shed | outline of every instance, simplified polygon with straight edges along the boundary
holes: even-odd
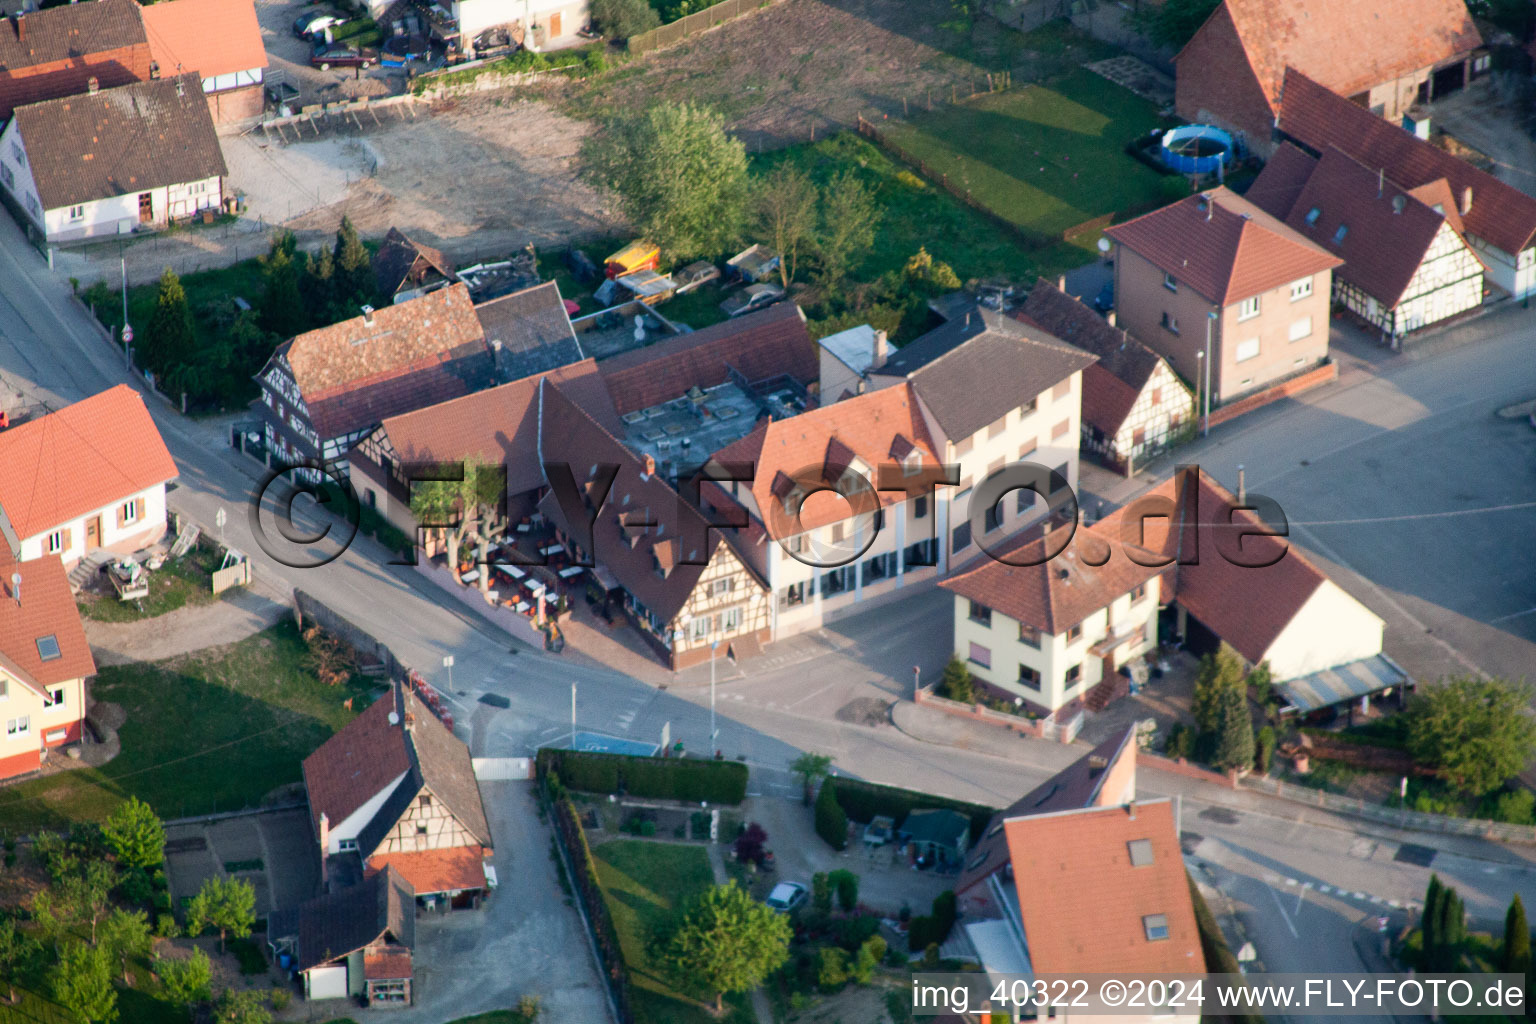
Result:
[[[910,844],[912,857],[942,866],[957,864],[962,860],[969,846],[970,820],[955,810],[941,808],[915,810],[909,813],[899,830]]]
[[[644,240],[635,240],[606,258],[606,275],[610,280],[641,270],[655,270],[659,265],[660,248],[654,243]]]

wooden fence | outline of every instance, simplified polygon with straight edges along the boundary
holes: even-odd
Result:
[[[686,16],[674,22],[631,37],[628,41],[628,51],[633,54],[640,54],[674,45],[693,35],[768,6],[777,0],[722,0],[710,7]]]

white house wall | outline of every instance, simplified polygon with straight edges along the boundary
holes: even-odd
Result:
[[[139,197],[146,191],[151,195],[151,226],[162,227],[169,221],[189,219],[204,209],[222,209],[222,183],[218,176],[197,181],[144,190],[70,206],[48,209],[45,214],[45,231],[48,241],[68,241],[86,238],[130,233],[141,224]]]
[[[345,840],[356,840],[360,833],[374,818],[405,777],[403,772],[341,822],[329,824],[327,854],[341,853],[341,843]]]
[[[458,0],[453,5],[453,12],[466,45],[472,42],[475,36],[489,28],[516,23],[531,24],[545,29],[546,33],[554,15],[559,15],[559,34],[547,34],[539,45],[546,46],[552,42],[574,36],[586,25],[588,18],[587,6],[584,0],[473,0]]]
[[[0,134],[0,185],[10,197],[32,220],[35,227],[41,230],[44,225],[44,212],[40,202],[34,177],[16,121],[12,119]]]
[[[64,523],[56,524],[32,536],[22,539],[20,559],[24,561],[42,557],[46,554],[58,554],[67,566],[88,555],[94,546],[121,550],[119,546],[152,533],[158,538],[166,528],[165,484],[157,484]],[[118,525],[117,509],[128,502],[140,499],[144,501],[144,513],[136,522]],[[101,518],[101,541],[94,545],[86,545],[86,522],[96,516]],[[49,537],[60,530],[68,532],[67,544],[61,548],[51,548]]]
[[[1384,622],[1329,579],[1324,581],[1271,645],[1264,655],[1276,680],[1283,681],[1382,653]]]

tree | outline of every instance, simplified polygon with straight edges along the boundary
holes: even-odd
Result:
[[[489,519],[505,492],[504,469],[474,460],[467,460],[458,467],[444,466],[442,476],[458,475],[458,479],[428,480],[415,483],[411,495],[411,513],[420,526],[440,527],[445,531],[449,568],[458,573],[460,548],[464,541],[482,529],[482,520]]]
[[[768,835],[759,823],[751,822],[734,842],[734,853],[738,862],[760,864],[764,857]]]
[[[310,320],[304,307],[294,255],[296,243],[291,232],[283,232],[273,237],[268,253],[260,258],[264,281],[264,293],[260,304],[261,324],[264,329],[285,339],[301,334],[309,328]]]
[[[721,115],[694,104],[659,103],[637,115],[627,113],[588,138],[582,154],[593,182],[616,193],[622,210],[633,225],[674,260],[717,254],[738,232],[746,186],[746,159],[743,143],[726,135]]]
[[[972,703],[975,698],[974,681],[964,662],[957,654],[952,654],[942,673],[939,688],[946,697],[964,703]]]
[[[791,163],[784,162],[763,178],[754,195],[754,213],[757,230],[781,256],[779,271],[782,284],[786,289],[794,279],[800,250],[814,239],[817,226],[817,189],[809,177]]]
[[[211,996],[211,964],[206,954],[200,949],[194,948],[190,957],[183,959],[156,958],[154,971],[159,975],[166,997],[176,1005],[186,1007],[209,1000]]]
[[[1445,890],[1436,873],[1432,873],[1426,892],[1421,918],[1421,945],[1426,965],[1433,959],[1432,950],[1436,949],[1440,942],[1439,928],[1442,911],[1441,905],[1445,895]]]
[[[191,314],[185,291],[178,276],[167,265],[159,280],[155,308],[144,337],[143,356],[147,364],[164,376],[177,367],[195,362],[197,355],[196,342]]]
[[[837,800],[834,786],[831,779],[822,782],[814,809],[814,823],[817,834],[837,850],[842,850],[846,847],[848,824],[847,815]]]
[[[829,775],[834,761],[834,756],[807,752],[798,756],[790,766],[790,771],[801,776],[803,781],[803,802],[808,805],[811,801],[813,791],[815,786]]]
[[[1197,673],[1192,696],[1192,710],[1199,733],[1214,734],[1220,728],[1223,693],[1242,687],[1244,676],[1242,660],[1234,649],[1223,643],[1216,652],[1203,656]]]
[[[91,929],[91,942],[95,944],[98,923],[110,907],[112,890],[116,887],[122,875],[115,865],[103,860],[88,860],[80,863],[78,871],[65,876],[57,885],[57,893],[61,907],[70,920],[89,921]]]
[[[839,869],[830,873],[828,881],[837,894],[838,904],[844,912],[851,912],[856,909],[858,903],[859,881],[858,875],[845,869]]]
[[[334,266],[333,288],[336,299],[343,307],[341,319],[357,316],[363,304],[375,304],[377,288],[370,254],[362,242],[349,218],[344,216],[339,227],[332,255]]]
[[[1448,783],[1476,797],[1486,794],[1526,768],[1536,750],[1536,722],[1526,713],[1533,696],[1531,686],[1496,678],[1485,679],[1466,676],[1450,678],[1415,695],[1408,710],[1407,748],[1417,763],[1434,768]]]
[[[960,289],[963,285],[949,264],[934,260],[924,247],[920,247],[919,251],[908,260],[903,269],[903,277],[908,288],[928,296],[932,296]]]
[[[217,1002],[214,1008],[214,1019],[222,1024],[271,1024],[272,1018],[264,1003],[264,996],[260,991],[226,989]]]
[[[41,951],[38,943],[25,933],[19,930],[11,918],[0,919],[0,978],[4,978],[8,991],[8,1002],[14,1004],[17,1000],[15,984],[18,975]]]
[[[1186,44],[1219,4],[1219,0],[1168,0],[1160,5],[1146,5],[1139,8],[1132,16],[1133,21],[1159,45],[1174,50],[1180,49]]]
[[[322,247],[313,253],[306,254],[300,289],[306,308],[313,317],[328,316],[331,308],[336,302],[335,260],[331,250]]]
[[[1500,960],[1500,970],[1506,973],[1528,974],[1532,966],[1532,959],[1529,926],[1521,898],[1517,892],[1513,898],[1506,914],[1503,943]]]
[[[210,929],[218,931],[222,953],[227,934],[241,939],[249,934],[255,921],[255,893],[250,883],[237,879],[209,878],[187,908],[187,934],[194,937]]]
[[[1238,684],[1220,691],[1219,722],[1216,734],[1216,744],[1212,762],[1218,768],[1224,771],[1251,770],[1255,759],[1255,742],[1251,716],[1249,711],[1246,688]]]
[[[99,946],[120,963],[124,984],[128,984],[128,969],[130,960],[135,957],[147,956],[152,946],[151,926],[144,911],[116,909],[101,925]]]
[[[845,170],[832,178],[823,191],[821,227],[817,244],[820,267],[820,278],[824,285],[837,286],[852,268],[854,261],[872,247],[881,215],[874,193],[852,170]]]
[[[51,973],[50,980],[54,998],[79,1024],[112,1024],[118,1017],[116,992],[112,984],[110,960],[106,951],[83,943],[74,942],[66,946]]]
[[[659,26],[660,18],[655,9],[645,0],[591,0],[589,9],[592,20],[602,34],[615,39],[626,39]]]
[[[689,906],[667,946],[664,960],[679,977],[697,987],[715,993],[715,1013],[723,1011],[723,994],[751,990],[786,961],[792,930],[788,920],[753,898],[734,882],[707,890]]]
[[[132,868],[151,869],[159,865],[164,859],[165,832],[160,820],[149,805],[132,795],[109,816],[103,828],[105,841],[120,863]]]
[[[853,979],[860,984],[868,984],[887,950],[887,941],[879,935],[873,935],[860,945],[851,972]]]

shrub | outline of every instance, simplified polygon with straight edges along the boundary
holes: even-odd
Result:
[[[846,984],[849,979],[849,957],[846,951],[838,947],[824,947],[819,953],[817,980],[819,986],[825,991],[830,992],[838,990]]]
[[[537,762],[540,778],[554,771],[568,789],[585,792],[606,793],[625,792],[634,796],[738,805],[745,797],[749,768],[742,762],[643,757],[570,751],[547,747],[539,752]]]
[[[1194,730],[1182,722],[1176,722],[1169,728],[1165,741],[1164,754],[1171,759],[1188,758],[1192,756],[1194,751],[1196,735]]]
[[[839,869],[831,873],[829,877],[830,884],[837,894],[838,903],[841,909],[846,912],[851,912],[857,907],[859,887],[859,879],[856,874],[845,869]]]
[[[1259,730],[1256,738],[1257,756],[1257,768],[1260,773],[1267,774],[1270,768],[1276,743],[1276,735],[1273,726],[1266,725]]]
[[[854,965],[851,971],[854,980],[860,984],[868,984],[876,968],[886,956],[888,943],[879,935],[872,935],[861,944],[854,959]]]
[[[878,932],[879,920],[870,914],[837,918],[832,925],[833,938],[836,944],[850,951],[856,951],[873,936]]]
[[[835,849],[840,851],[846,848],[848,825],[848,816],[839,801],[834,780],[828,779],[823,783],[815,805],[815,829],[818,835],[826,841]]]
[[[950,809],[969,817],[971,824],[971,841],[978,839],[997,809],[910,790],[839,777],[827,779],[822,788],[833,788],[838,803],[850,820],[866,824],[876,816],[887,816],[900,825],[910,811],[920,809]]]
[[[1530,825],[1536,817],[1536,793],[1525,789],[1501,793],[1494,800],[1493,816],[1495,820],[1511,824]]]
[[[167,938],[179,937],[180,929],[173,915],[169,913],[162,913],[157,915],[155,932],[158,937]]]
[[[269,994],[270,1003],[273,1010],[280,1013],[287,1008],[291,1001],[291,992],[284,988],[274,987]]]
[[[764,857],[768,834],[757,822],[752,822],[734,842],[734,853],[738,862],[760,864]]]
[[[936,970],[940,965],[939,947],[937,943],[930,943],[924,948],[922,964],[925,970],[930,971]]]
[[[647,0],[591,0],[590,11],[593,22],[602,34],[618,39],[627,39],[656,27],[660,25],[660,17]]]
[[[824,872],[816,872],[812,878],[812,891],[811,900],[813,909],[820,914],[830,914],[832,897],[828,874]]]

